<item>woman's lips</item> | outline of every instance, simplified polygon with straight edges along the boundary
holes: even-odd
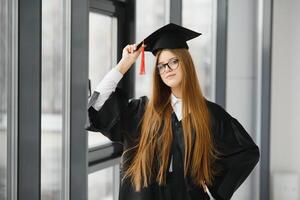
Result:
[[[166,79],[172,77],[176,75],[174,74],[170,74],[166,76]]]

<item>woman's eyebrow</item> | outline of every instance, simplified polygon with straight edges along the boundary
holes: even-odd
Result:
[[[158,64],[163,64],[167,63],[171,60],[173,59],[177,59],[177,57],[173,57],[167,60],[169,61],[166,62],[160,61],[162,62],[158,62]]]

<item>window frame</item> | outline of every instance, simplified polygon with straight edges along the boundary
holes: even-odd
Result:
[[[100,0],[89,0],[89,11],[99,13],[108,16],[117,18],[117,61],[121,59],[123,47],[128,44],[134,42],[135,38],[135,15],[133,11],[135,10],[135,1],[133,0],[124,1]],[[118,160],[122,154],[123,150],[123,144],[111,142],[106,144],[101,145],[90,148],[88,148],[88,173],[92,173],[99,170],[106,168],[110,166],[114,166],[117,162],[110,162]],[[130,69],[122,79],[118,85],[127,94],[129,98],[133,97],[134,93],[134,70]]]

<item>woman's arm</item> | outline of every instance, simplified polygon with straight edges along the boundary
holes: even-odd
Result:
[[[213,116],[212,118],[214,142],[216,148],[219,154],[217,159],[214,164],[214,169],[216,173],[212,185],[208,186],[210,192],[216,200],[229,200],[233,194],[249,175],[259,160],[259,149],[247,132],[240,123],[222,108],[216,104],[212,103],[208,103]]]
[[[94,93],[92,96],[91,101],[95,101],[89,103],[95,110],[99,111],[100,109],[108,98],[109,98],[110,94],[116,90],[117,85],[122,78],[123,77],[123,73],[122,75],[117,68],[113,68],[110,72],[105,75],[105,76],[100,82],[97,86],[94,92],[97,93],[98,93],[96,99]]]
[[[88,106],[92,106],[96,109],[95,110],[99,111],[102,106],[106,100],[107,100],[111,93],[115,91],[117,85],[122,78],[124,74],[128,71],[133,64],[137,58],[141,50],[135,51],[137,46],[133,45],[127,45],[123,50],[122,58],[115,68],[114,68],[108,73],[106,75],[100,82],[94,91],[99,94],[93,94]]]
[[[112,141],[123,142],[125,136],[135,137],[136,128],[138,125],[138,120],[141,119],[144,107],[147,100],[146,98],[140,98],[129,101],[128,97],[121,89],[116,87],[119,81],[122,77],[129,69],[133,64],[141,50],[133,52],[134,47],[130,46],[125,47],[123,51],[123,57],[116,67],[107,74],[97,87],[90,100],[88,107],[88,115],[86,129],[90,131],[100,132]]]

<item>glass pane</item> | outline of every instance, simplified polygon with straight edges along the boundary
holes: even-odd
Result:
[[[65,30],[66,32],[64,17],[64,1],[58,0],[43,0],[42,5],[42,78],[41,105],[42,109],[41,118],[41,196],[43,200],[62,199],[62,181],[63,173],[62,168],[63,164],[62,160],[63,152],[62,142],[63,134],[63,99],[63,72],[65,67]]]
[[[118,181],[119,177],[119,165],[116,165],[111,167],[89,174],[88,179],[88,199],[91,200],[117,200],[118,192],[116,189],[120,186]]]
[[[7,77],[8,79],[8,64],[7,66],[8,58],[8,48],[7,43],[9,35],[8,34],[8,20],[9,16],[8,7],[8,2],[9,1],[5,0],[0,2],[0,62],[0,94],[1,92],[0,99],[0,199],[3,200],[7,199],[6,193],[7,191],[7,100],[8,96],[7,92],[8,82]]]
[[[168,22],[166,19],[167,18],[166,14],[169,9],[167,6],[167,0],[154,0],[150,1],[136,1],[136,43],[141,41],[151,33]],[[138,97],[145,95],[149,96],[151,89],[151,83],[152,73],[153,67],[155,63],[155,57],[150,53],[145,53],[145,61],[146,75],[139,75],[140,57],[137,61],[136,68],[136,77],[135,92],[136,90],[135,96]]]
[[[300,16],[300,1],[285,1],[275,0],[272,6],[272,21],[271,62],[272,64],[269,70],[267,64],[260,66],[265,72],[270,70],[269,78],[270,78],[270,132],[269,140],[270,160],[270,200],[277,200],[286,199],[293,200],[300,200],[300,161],[299,157],[300,147],[299,143],[300,139],[300,103],[300,95],[299,91],[300,87],[300,62],[299,58],[300,46],[300,25],[298,20]],[[269,80],[265,79],[261,80],[263,87],[262,92],[267,90],[267,85]],[[266,59],[268,50],[266,47],[266,42],[262,45],[264,53],[262,59]],[[266,140],[265,132],[261,132],[263,143],[265,145]],[[269,32],[268,27],[264,27],[263,32],[265,35]],[[255,100],[258,101],[266,97],[264,93],[263,97],[256,97]],[[266,168],[266,163],[261,160],[261,167]],[[261,173],[260,178],[265,181],[267,177]],[[267,147],[261,147],[261,153],[262,155]],[[264,112],[268,111],[262,104],[261,108]],[[266,117],[260,122],[262,123],[266,122]],[[263,42],[268,40],[264,38]],[[266,77],[265,73],[262,77]],[[267,63],[265,60],[263,63]]]
[[[182,25],[202,33],[201,36],[194,39],[190,42],[188,42],[190,52],[193,58],[196,67],[197,73],[200,83],[203,94],[209,99],[214,100],[215,66],[215,60],[214,56],[215,48],[216,40],[215,42],[216,28],[215,20],[216,14],[216,8],[217,0],[183,0],[182,21]]]
[[[116,65],[116,61],[117,57],[116,55],[117,45],[117,19],[115,18],[99,14],[95,12],[90,12],[89,17],[89,78],[91,81],[91,88],[92,92],[100,81],[110,69]],[[92,147],[111,142],[105,137],[101,134],[93,132],[89,132],[89,147]]]

